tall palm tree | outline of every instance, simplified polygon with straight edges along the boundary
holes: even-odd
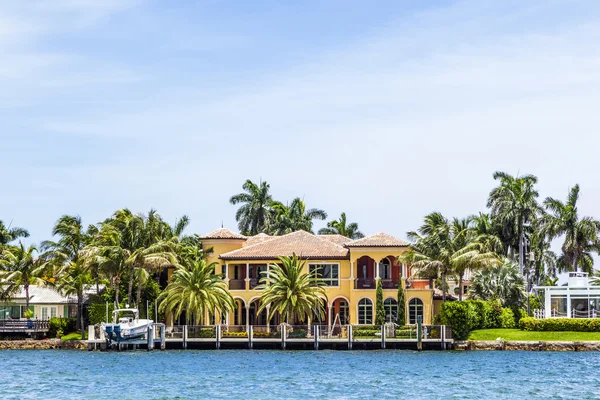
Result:
[[[498,239],[492,235],[477,235],[476,231],[472,228],[470,219],[455,219],[451,222],[437,211],[426,216],[424,222],[417,232],[409,232],[408,237],[415,242],[400,258],[416,269],[419,275],[427,277],[439,276],[442,282],[443,301],[446,299],[446,280],[449,275],[454,275],[458,277],[459,285],[459,298],[462,299],[462,284],[466,270],[475,270],[496,265],[499,261],[498,256],[492,249],[498,246]]]
[[[275,220],[272,226],[271,233],[275,235],[281,235],[300,230],[304,230],[312,233],[313,224],[313,220],[325,220],[327,216],[326,212],[320,209],[315,208],[311,209],[306,209],[306,204],[301,198],[294,198],[288,207],[280,203],[274,203],[273,208],[275,212]]]
[[[321,229],[317,232],[322,235],[325,234],[338,234],[347,237],[351,239],[359,239],[364,237],[363,233],[359,231],[357,223],[347,223],[346,213],[342,212],[339,220],[334,220],[327,223],[327,227]]]
[[[261,289],[261,305],[257,312],[260,313],[269,306],[269,321],[276,312],[285,317],[287,323],[290,323],[292,316],[296,315],[300,321],[304,321],[308,315],[316,315],[320,318],[324,318],[325,312],[323,301],[326,296],[325,285],[321,277],[304,272],[305,261],[301,261],[295,253],[293,256],[279,257],[279,264],[270,264],[269,269],[261,280],[257,289]]]
[[[579,185],[575,185],[570,191],[566,203],[550,197],[545,199],[544,204],[548,212],[545,216],[543,230],[550,240],[554,239],[561,235],[565,236],[563,244],[561,248],[562,254],[559,258],[558,266],[560,271],[576,271],[583,270],[590,272],[593,268],[593,258],[591,252],[600,252],[600,238],[598,232],[600,229],[600,221],[596,220],[591,217],[587,217],[579,218],[578,214],[577,203],[580,191]]]
[[[191,322],[200,323],[206,311],[212,312],[215,308],[223,312],[228,312],[234,308],[234,303],[226,282],[218,275],[214,273],[217,263],[207,264],[205,260],[195,260],[183,265],[177,265],[171,282],[161,294],[158,299],[160,303],[159,311],[173,313],[174,319],[178,319],[182,312],[186,311],[187,324]]]
[[[83,315],[83,304],[85,292],[92,287],[92,277],[85,258],[80,258],[67,261],[61,268],[57,285],[58,291],[67,296],[74,295],[77,297],[77,320],[76,327],[81,331],[82,339],[84,338],[85,329]]]
[[[492,300],[497,300],[501,302],[503,306],[508,307],[521,305],[525,295],[523,278],[518,269],[517,264],[508,259],[504,259],[503,263],[494,266],[486,269],[482,269],[474,273],[471,282],[469,290],[470,295],[475,299]]]
[[[19,245],[7,247],[4,251],[3,256],[0,260],[0,296],[5,299],[10,299],[23,287],[26,299],[26,308],[29,309],[30,296],[29,295],[29,289],[30,285],[41,285],[45,283],[43,278],[46,266],[45,260],[36,257],[37,249],[34,245],[27,248],[20,242]]]
[[[25,238],[29,237],[29,232],[25,229],[16,227],[6,226],[0,219],[0,249],[11,242],[20,238]]]
[[[269,191],[271,186],[266,182],[261,181],[258,185],[248,179],[242,186],[244,192],[235,195],[230,198],[230,203],[233,205],[242,204],[236,213],[236,219],[241,233],[245,235],[255,235],[264,231],[269,228],[271,213],[271,208],[273,204],[273,200]]]
[[[494,172],[494,179],[500,181],[499,186],[493,189],[490,193],[487,206],[491,208],[493,217],[497,218],[503,226],[503,232],[513,233],[516,232],[516,236],[519,253],[519,271],[523,275],[525,234],[526,225],[533,222],[540,210],[537,200],[538,194],[534,187],[537,182],[537,177],[532,175],[518,176],[514,177],[504,172]]]

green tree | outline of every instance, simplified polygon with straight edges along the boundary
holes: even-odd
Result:
[[[20,238],[25,238],[29,237],[29,232],[25,229],[16,227],[6,226],[0,219],[0,250],[11,242]]]
[[[324,220],[328,217],[324,210],[314,208],[307,210],[304,201],[299,198],[294,198],[288,207],[280,203],[274,203],[273,208],[275,215],[274,222],[270,233],[276,235],[281,235],[300,230],[304,230],[313,233],[313,220]]]
[[[269,321],[277,311],[289,324],[293,315],[297,316],[300,321],[304,321],[306,317],[315,314],[320,318],[324,318],[325,312],[323,301],[326,297],[323,279],[318,276],[304,272],[305,262],[300,260],[295,253],[292,257],[279,257],[280,264],[271,264],[268,270],[261,279],[257,289],[261,290],[261,305],[258,310],[258,314],[269,306]]]
[[[57,287],[58,291],[67,296],[75,295],[77,298],[77,327],[81,332],[82,338],[84,338],[85,328],[83,314],[83,309],[84,295],[92,286],[92,278],[85,258],[79,258],[75,260],[70,260],[65,263],[60,270],[59,279],[57,283]]]
[[[375,320],[375,325],[381,325],[385,324],[385,311],[383,303],[383,291],[381,279],[377,280],[376,296],[375,309],[376,313]]]
[[[241,233],[245,235],[255,235],[259,233],[264,232],[269,228],[272,214],[273,199],[269,191],[271,186],[266,182],[260,182],[258,185],[248,179],[242,186],[244,192],[235,195],[230,198],[230,203],[233,205],[241,204],[236,213],[236,220]]]
[[[534,189],[538,178],[532,175],[518,176],[514,177],[503,172],[494,172],[494,179],[500,181],[499,186],[493,189],[490,193],[487,206],[491,208],[493,218],[495,218],[502,224],[502,230],[506,236],[513,236],[516,231],[516,241],[519,252],[519,272],[523,275],[525,237],[526,225],[532,223],[540,212],[540,208],[537,202],[538,192]],[[514,237],[510,242],[514,247]]]
[[[351,239],[359,239],[364,237],[363,233],[359,231],[357,223],[347,223],[346,213],[341,213],[339,220],[334,220],[327,223],[327,227],[321,229],[317,232],[322,235],[325,234],[338,234],[347,237]]]
[[[473,275],[469,292],[472,298],[491,301],[496,299],[505,307],[519,307],[522,303],[525,297],[524,284],[523,278],[518,269],[518,265],[509,259],[504,259],[503,263],[493,266],[489,268],[476,271]]]
[[[233,299],[228,289],[227,284],[220,276],[214,273],[218,263],[207,264],[205,260],[193,260],[184,265],[177,265],[170,283],[158,297],[159,311],[173,314],[174,319],[178,319],[185,309],[187,322],[202,323],[204,314],[208,311],[212,313],[214,309],[227,312],[233,309],[234,305]]]
[[[600,242],[598,232],[600,228],[600,222],[590,217],[579,218],[577,205],[580,191],[579,185],[575,185],[570,191],[566,203],[549,197],[543,202],[548,212],[545,216],[543,230],[550,240],[564,235],[564,240],[561,248],[562,254],[559,258],[557,264],[559,272],[582,270],[590,273],[593,269],[594,260],[591,253],[600,251]]]
[[[399,285],[397,295],[397,319],[396,323],[399,325],[405,325],[406,323],[406,311],[405,296],[404,289],[402,285]]]
[[[46,265],[45,261],[37,256],[37,249],[34,245],[27,248],[20,242],[18,246],[10,246],[4,249],[2,258],[0,258],[0,282],[2,283],[0,291],[2,299],[10,299],[23,287],[26,299],[26,309],[29,309],[30,296],[29,295],[29,289],[30,285],[40,285],[45,284],[44,278]]]

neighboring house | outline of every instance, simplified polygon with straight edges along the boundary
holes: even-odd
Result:
[[[281,322],[279,315],[267,322],[266,309],[259,315],[257,311],[260,305],[260,291],[256,290],[263,271],[267,271],[270,264],[278,263],[278,256],[290,256],[294,253],[306,262],[307,273],[319,269],[327,285],[325,305],[326,315],[324,321],[318,321],[329,326],[335,323],[374,325],[377,280],[381,279],[384,293],[384,305],[387,321],[395,321],[397,309],[397,292],[400,285],[405,288],[406,310],[406,323],[414,324],[420,316],[425,324],[431,324],[433,318],[434,302],[439,303],[427,280],[412,279],[410,268],[400,263],[397,258],[408,248],[410,244],[385,233],[380,233],[356,240],[337,235],[315,235],[302,230],[281,236],[270,236],[263,234],[247,237],[222,228],[199,237],[205,249],[213,249],[208,255],[208,263],[216,262],[221,265],[221,270],[236,304],[236,309],[226,315],[216,316],[211,323],[218,318],[226,325],[273,325]]]
[[[533,310],[534,317],[539,318],[600,318],[600,286],[594,286],[590,283],[588,273],[580,272],[570,272],[566,286],[537,286],[533,288],[539,294],[543,293],[544,308],[540,310]]]
[[[30,308],[34,314],[33,319],[42,320],[46,320],[56,317],[68,317],[72,318],[76,317],[77,309],[77,297],[73,296],[65,297],[51,287],[29,286]],[[11,301],[7,302],[0,302],[0,320],[6,320],[11,319],[16,320],[21,319],[25,319],[24,314],[26,310],[26,298],[24,289],[22,287],[19,292],[12,297]],[[86,294],[95,293],[95,289],[87,292]]]

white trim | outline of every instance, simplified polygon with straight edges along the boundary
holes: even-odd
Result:
[[[356,309],[357,315],[356,313],[357,319],[357,323],[360,325],[370,325],[367,323],[363,324],[361,324],[360,319],[360,314],[359,310],[360,302],[364,299],[369,300],[371,304],[371,316],[372,322],[369,324],[373,326],[375,321],[374,314],[374,305],[372,300],[368,297],[362,297],[357,301],[356,305]]]

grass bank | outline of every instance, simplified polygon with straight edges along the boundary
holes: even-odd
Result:
[[[469,337],[469,340],[496,340],[498,337],[504,340],[523,341],[600,341],[600,332],[543,332],[523,331],[519,329],[487,329],[483,330],[476,330],[472,331]]]

